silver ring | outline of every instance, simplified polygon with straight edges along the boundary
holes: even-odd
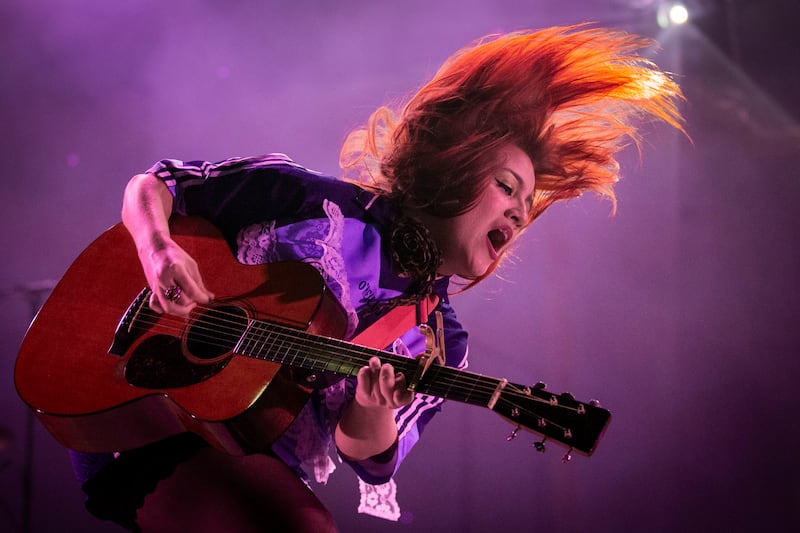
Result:
[[[180,299],[182,292],[181,287],[177,285],[173,285],[163,290],[163,295],[168,301],[175,302]]]

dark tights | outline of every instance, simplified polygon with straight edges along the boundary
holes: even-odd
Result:
[[[190,458],[177,466],[173,474],[159,482],[154,492],[146,496],[143,508],[139,509],[137,521],[144,533],[193,532],[308,532],[321,533],[337,531],[332,516],[308,487],[280,460],[272,456],[258,455],[235,457],[224,454],[209,446],[198,451]]]

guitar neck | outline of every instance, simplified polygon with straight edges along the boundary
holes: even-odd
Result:
[[[418,360],[383,351],[356,345],[336,339],[312,334],[277,324],[259,321],[252,321],[238,343],[234,351],[239,354],[316,372],[331,373],[344,376],[356,376],[360,368],[367,365],[370,358],[379,357],[382,362],[392,364],[396,371],[408,377],[414,374],[419,364]],[[416,392],[479,406],[488,406],[493,397],[503,381],[473,373],[439,365],[431,365],[416,387]]]
[[[570,393],[554,394],[545,390],[543,383],[530,388],[499,379],[440,365],[431,365],[417,382],[415,392],[488,408],[517,425],[517,429],[524,428],[566,445],[589,456],[609,421],[610,413],[591,402],[587,404],[576,400]],[[419,360],[356,345],[336,339],[317,335],[269,322],[250,321],[234,349],[235,353],[310,371],[355,377],[360,369],[367,364],[370,358],[376,356],[406,376],[414,376],[421,364]]]

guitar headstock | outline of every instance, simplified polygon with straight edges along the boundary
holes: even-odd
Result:
[[[528,387],[508,383],[503,387],[492,409],[517,426],[510,436],[509,441],[515,437],[519,429],[525,429],[543,436],[543,440],[533,443],[538,451],[544,451],[544,441],[548,439],[559,442],[571,449],[586,455],[591,455],[610,420],[610,412],[600,407],[598,402],[592,401],[586,403],[578,401],[568,392],[557,394],[546,391],[543,383]],[[565,461],[570,457],[566,454]]]

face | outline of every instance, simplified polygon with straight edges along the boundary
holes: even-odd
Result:
[[[458,275],[465,278],[472,279],[485,273],[494,261],[511,245],[525,225],[532,206],[535,182],[535,176],[531,159],[517,146],[509,146],[499,151],[500,169],[490,178],[472,210],[451,218],[429,218],[425,222],[442,253],[443,261],[438,273],[445,275]]]

